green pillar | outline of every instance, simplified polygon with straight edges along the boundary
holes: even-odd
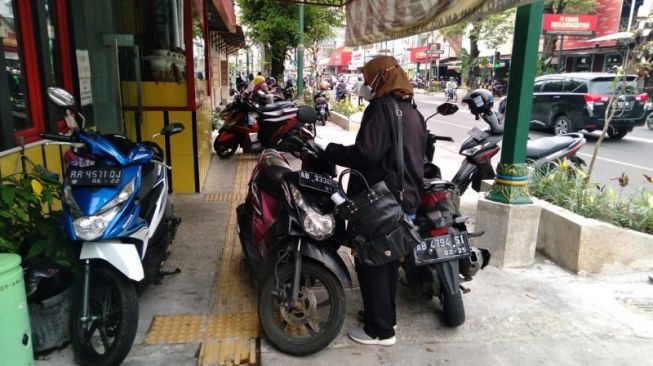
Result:
[[[534,81],[538,59],[538,49],[541,31],[543,10],[543,0],[517,8],[514,34],[509,83],[509,92],[501,158],[497,171],[497,176],[487,198],[494,201],[512,204],[523,204],[532,202],[528,189],[528,170],[525,163],[526,147],[529,129],[529,123],[532,107],[532,98]]]
[[[299,43],[297,49],[297,97],[299,102],[302,103],[303,101],[303,69],[304,47],[304,5],[300,3],[299,8],[299,18],[298,22],[299,38]]]

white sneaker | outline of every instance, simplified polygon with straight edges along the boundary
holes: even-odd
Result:
[[[350,338],[356,342],[366,345],[374,345],[391,346],[396,343],[396,336],[391,337],[385,339],[373,338],[367,334],[362,326],[356,326],[351,328],[348,333]]]

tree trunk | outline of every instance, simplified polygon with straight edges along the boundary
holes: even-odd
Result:
[[[480,51],[478,45],[479,36],[481,28],[481,22],[475,22],[469,36],[470,40],[470,72],[469,77],[468,84],[471,89],[476,89],[479,84],[480,70],[478,56],[479,58]]]
[[[541,57],[542,62],[549,59],[545,66],[549,66],[554,55],[557,47],[557,36],[553,35],[554,36],[544,35],[543,49]]]
[[[285,57],[280,57],[277,55],[273,53],[271,60],[271,75],[274,77],[278,80],[282,80],[283,79],[284,69],[284,65]]]

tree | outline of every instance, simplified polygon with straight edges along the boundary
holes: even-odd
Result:
[[[266,61],[271,64],[271,74],[277,78],[282,78],[284,70],[284,62],[290,50],[297,47],[299,38],[298,25],[298,5],[278,2],[271,0],[236,0],[242,12],[240,22],[248,26],[248,36],[253,40],[261,44],[265,50]],[[306,44],[312,45],[333,36],[336,28],[342,26],[342,11],[325,7],[304,5],[304,32]]]
[[[305,7],[305,24],[304,41],[307,46],[307,49],[312,59],[312,64],[314,65],[313,74],[315,80],[318,81],[319,77],[317,66],[320,47],[320,43],[336,36],[336,29],[343,26],[344,13],[340,8],[312,7]]]
[[[563,13],[580,14],[593,14],[595,11],[597,1],[593,0],[545,0],[544,5],[544,14],[551,13],[559,14]],[[543,51],[540,59],[544,61],[544,67],[549,66],[556,49],[558,39],[557,35],[544,35]]]
[[[502,13],[494,14],[472,22],[470,27],[465,23],[457,24],[440,30],[446,38],[453,39],[463,36],[466,31],[470,41],[470,48],[469,53],[465,52],[466,61],[463,66],[463,75],[467,85],[473,89],[478,87],[481,75],[479,55],[479,41],[482,41],[488,48],[495,49],[507,41],[513,33],[515,10],[511,9]]]

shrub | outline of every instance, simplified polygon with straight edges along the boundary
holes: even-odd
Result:
[[[24,260],[41,259],[48,259],[60,264],[68,266],[72,265],[72,247],[63,234],[61,226],[61,211],[52,211],[51,205],[60,199],[61,185],[57,179],[43,174],[15,174],[1,179],[0,194],[0,252],[19,254]]]
[[[559,206],[585,217],[595,219],[649,234],[653,234],[653,193],[643,187],[636,193],[628,197],[622,197],[622,189],[628,185],[628,178],[625,174],[618,178],[621,188],[618,193],[610,186],[598,184],[586,184],[585,179],[585,173],[580,169],[572,167],[568,162],[563,161],[558,168],[548,171],[540,171],[535,173],[531,184],[529,188],[532,195]]]
[[[333,111],[344,115],[348,117],[353,114],[364,110],[365,106],[363,105],[360,107],[351,103],[351,98],[345,98],[344,100],[338,101],[333,104]]]

